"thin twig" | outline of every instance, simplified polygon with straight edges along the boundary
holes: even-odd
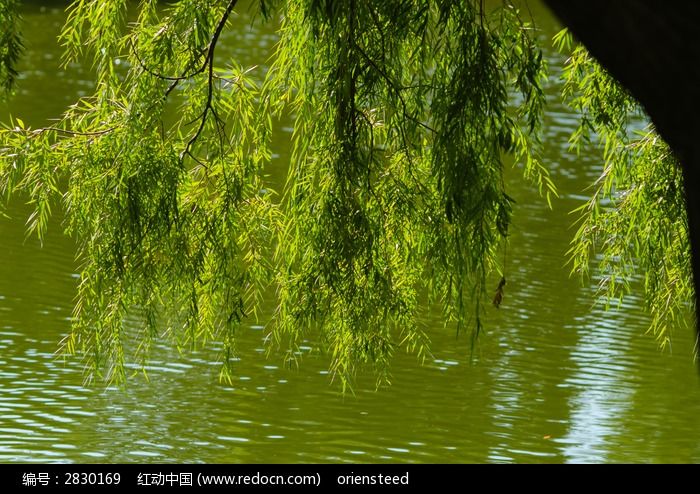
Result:
[[[192,156],[190,152],[191,146],[195,143],[202,133],[206,123],[209,112],[215,113],[212,108],[214,79],[214,57],[216,45],[221,34],[238,0],[230,0],[225,12],[217,26],[210,42],[206,59],[204,64],[201,68],[200,73],[208,66],[208,87],[207,100],[203,111],[201,115],[201,121],[197,130],[187,143],[181,155],[182,160],[186,154]],[[169,89],[167,94],[173,89]],[[179,81],[176,81],[172,84],[175,84]]]
[[[113,131],[118,128],[118,126],[114,126],[103,130],[97,131],[86,132],[69,130],[58,127],[49,126],[30,131],[35,134],[39,134],[51,131],[55,132],[62,133],[74,136],[98,136],[107,134]]]

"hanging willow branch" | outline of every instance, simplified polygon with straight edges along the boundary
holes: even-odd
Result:
[[[155,2],[140,2],[134,22],[127,23],[127,1],[73,2],[62,37],[68,61],[91,57],[96,70],[96,93],[70,107],[57,125],[33,130],[18,119],[0,133],[0,192],[28,191],[36,210],[31,225],[42,235],[53,207],[65,208],[67,231],[76,238],[82,267],[73,331],[65,343],[66,351],[85,354],[93,376],[121,382],[127,362],[146,359],[153,338],[167,334],[181,347],[224,341],[223,378],[230,376],[236,332],[245,319],[255,316],[267,289],[276,288],[277,306],[270,328],[272,340],[288,348],[291,360],[309,331],[329,355],[332,374],[347,387],[357,367],[369,363],[386,380],[392,355],[399,347],[426,357],[430,340],[418,317],[427,304],[440,304],[448,321],[482,330],[488,276],[499,270],[498,248],[504,241],[513,208],[503,181],[503,156],[510,154],[547,198],[555,189],[539,159],[538,131],[544,98],[541,86],[546,70],[531,27],[510,4],[489,9],[478,1],[384,0],[379,2],[294,0],[260,3],[264,19],[280,16],[279,43],[267,74],[236,65],[217,66],[216,50],[232,18],[237,1],[180,0],[161,10]],[[283,200],[275,202],[264,170],[270,159],[272,113],[294,114],[294,144]],[[140,329],[123,326],[128,313],[144,321]],[[165,118],[174,101],[178,115]],[[115,59],[128,60],[118,71]]]

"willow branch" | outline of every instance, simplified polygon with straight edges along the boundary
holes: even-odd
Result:
[[[204,63],[199,72],[203,72],[208,66],[208,85],[207,100],[203,111],[201,115],[201,120],[197,130],[187,143],[181,155],[181,159],[186,155],[191,155],[190,150],[192,145],[197,141],[204,129],[208,116],[210,112],[215,115],[212,104],[213,99],[214,81],[214,57],[216,45],[225,26],[238,0],[230,0],[225,12],[224,13],[217,26],[210,42],[208,52]],[[176,85],[180,81],[176,81],[172,84]],[[173,90],[169,88],[168,93]]]

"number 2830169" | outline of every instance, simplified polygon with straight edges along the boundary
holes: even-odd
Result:
[[[64,485],[116,485],[120,483],[121,478],[120,473],[110,473],[94,472],[86,473],[88,472],[73,473],[65,472]]]

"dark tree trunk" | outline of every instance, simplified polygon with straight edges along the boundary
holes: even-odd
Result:
[[[699,40],[700,2],[661,2],[654,0],[545,0],[547,5],[596,58],[644,107],[659,132],[674,151],[683,169],[685,193],[688,215],[694,283],[696,287],[696,326],[700,332],[700,306],[697,302],[700,279],[700,177],[700,44]]]

